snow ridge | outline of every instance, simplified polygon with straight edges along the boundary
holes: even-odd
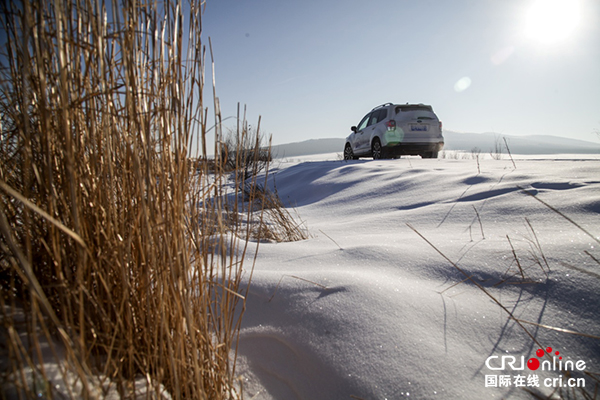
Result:
[[[585,360],[589,371],[600,371],[599,339],[542,328],[541,324],[600,337],[600,260],[599,242],[531,196],[535,196],[556,208],[594,235],[600,235],[600,172],[597,161],[517,160],[516,170],[510,160],[481,160],[480,173],[474,160],[426,160],[414,158],[395,160],[326,161],[281,163],[270,181],[285,202],[295,209],[306,223],[313,237],[300,243],[261,243],[240,336],[238,369],[247,399],[428,398],[530,398],[522,387],[486,387],[486,375],[538,373],[540,379],[559,377],[556,371],[493,371],[485,364],[490,356],[534,357],[539,345],[553,347],[568,359]],[[408,223],[501,303],[526,326],[537,343],[472,282],[468,280],[410,228]],[[543,385],[525,388],[546,396],[555,389]],[[593,391],[594,380],[586,376],[587,390]]]

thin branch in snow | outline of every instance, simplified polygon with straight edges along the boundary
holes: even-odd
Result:
[[[517,168],[511,153],[507,142],[506,137],[503,137],[503,138],[507,151],[515,169]]]
[[[590,237],[600,245],[600,240],[582,227],[577,223],[569,217],[564,214],[552,206],[542,200],[522,187],[521,186],[517,186],[521,191],[530,196],[550,209],[574,225]]]
[[[586,250],[584,252],[593,259],[596,263],[600,264],[600,260],[599,260],[596,258],[590,253]]]
[[[482,236],[483,239],[485,239],[485,235],[484,232],[483,227],[480,216],[475,206],[474,205],[472,206],[475,212],[479,223]]]
[[[339,247],[340,250],[344,250],[337,242],[324,232],[323,231],[319,229],[320,232],[328,238]]]

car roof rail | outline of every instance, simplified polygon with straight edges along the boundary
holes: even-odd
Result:
[[[372,111],[376,110],[377,109],[392,105],[394,104],[389,102],[384,104],[383,104],[376,107],[371,110]]]

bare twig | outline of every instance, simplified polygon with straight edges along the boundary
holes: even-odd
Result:
[[[475,206],[474,205],[472,206],[475,212],[479,223],[482,236],[483,239],[485,239],[485,237],[482,222],[479,214]]]
[[[328,238],[335,244],[337,245],[340,250],[344,250],[343,249],[337,242],[324,232],[320,229],[319,230],[320,232]]]
[[[599,260],[590,253],[589,251],[585,250],[584,252],[596,262],[596,263],[600,265],[600,260]]]
[[[579,332],[568,329],[550,326],[549,325],[541,324],[520,319],[516,319],[514,320],[524,324],[528,324],[559,332],[566,333],[579,336],[600,340],[600,336],[593,335]]]
[[[523,280],[525,280],[525,278],[523,270],[515,250],[510,239],[508,235],[506,235],[506,237],[511,248],[513,256],[520,273]]]
[[[535,195],[531,193],[527,190],[520,186],[516,186],[524,193],[530,196],[536,200],[568,221],[579,229],[599,244],[600,244],[600,240],[585,229],[569,217],[552,206],[542,200]]]
[[[543,267],[540,262],[539,264],[540,266],[548,278],[550,270],[550,268],[547,260],[542,250],[541,245],[531,223],[527,217],[525,217],[525,220],[528,226],[532,233],[535,240],[537,250],[538,250],[547,269],[547,272]]]
[[[513,158],[511,153],[505,136],[503,136],[504,143],[510,158],[513,164],[514,169],[516,169],[516,165]]]

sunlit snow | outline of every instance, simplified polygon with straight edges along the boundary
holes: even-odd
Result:
[[[399,160],[317,161],[285,161],[276,165],[273,180],[282,199],[295,209],[312,236],[303,242],[260,244],[239,342],[237,371],[247,399],[356,399],[438,398],[442,399],[531,398],[526,390],[546,396],[570,376],[584,378],[587,390],[593,393],[595,381],[584,372],[600,372],[600,249],[600,161],[597,156],[533,158],[486,160],[475,160],[403,158]],[[585,361],[586,369],[566,375],[560,371],[489,369],[500,365],[503,356],[514,356],[517,361],[533,359],[541,345],[560,352],[561,360]],[[551,327],[597,336],[593,338],[556,330]],[[530,375],[538,376],[538,388],[533,379],[527,380]],[[501,380],[506,387],[497,387]]]

